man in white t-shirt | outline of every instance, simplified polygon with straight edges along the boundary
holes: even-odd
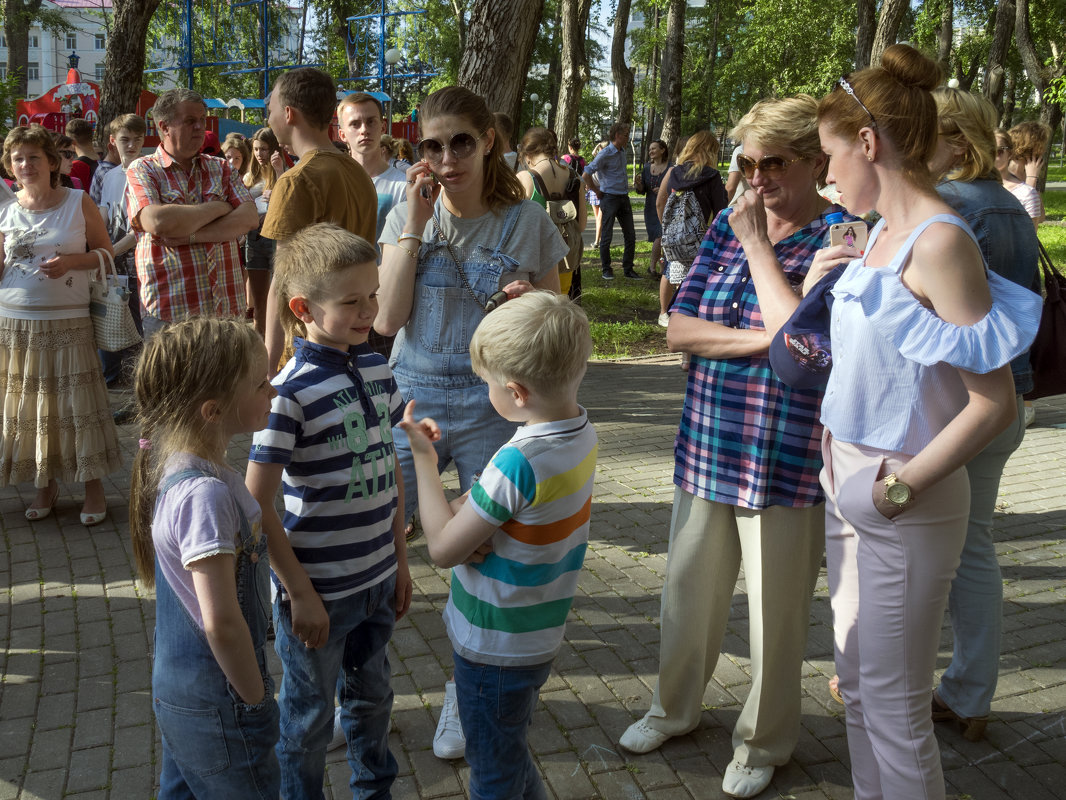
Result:
[[[342,99],[337,109],[340,139],[347,143],[351,155],[364,169],[371,178],[377,191],[377,235],[380,236],[386,218],[393,207],[406,199],[406,177],[404,173],[388,163],[381,146],[385,120],[381,103],[372,95],[362,92],[355,92]]]

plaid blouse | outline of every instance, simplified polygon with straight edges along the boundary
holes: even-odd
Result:
[[[692,355],[682,416],[675,444],[675,484],[683,490],[707,500],[758,510],[771,506],[808,507],[824,500],[817,476],[821,468],[819,411],[823,390],[793,390],[775,377],[766,352],[757,355],[727,359],[711,359]],[[701,243],[700,250],[669,311],[737,328],[760,329],[764,324],[744,251],[728,224],[729,208],[718,214]],[[831,205],[822,216],[777,244],[774,249],[790,283],[799,288],[816,251],[824,245],[828,227],[823,215],[842,209]]]
[[[148,313],[166,322],[176,322],[197,314],[225,317],[241,316],[246,308],[245,279],[237,242],[207,243],[169,247],[162,244],[159,238],[144,231],[140,224],[139,213],[150,204],[175,204],[190,205],[223,199],[235,208],[252,199],[242,180],[233,178],[229,164],[225,159],[202,155],[194,157],[192,173],[188,174],[160,145],[154,153],[135,160],[127,170],[127,199],[130,224],[137,237],[135,257],[142,304]]]

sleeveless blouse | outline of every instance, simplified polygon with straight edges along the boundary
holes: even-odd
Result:
[[[86,252],[85,220],[82,211],[83,191],[68,189],[59,205],[45,210],[35,211],[26,209],[15,199],[0,206],[0,231],[4,238],[4,265],[0,285],[0,315],[12,318],[31,320],[53,320],[85,317],[89,316],[89,271],[72,269],[59,279],[48,278],[38,270],[41,264],[60,254],[78,254]]]
[[[950,214],[935,215],[918,225],[885,267],[866,267],[865,256],[851,261],[834,287],[831,323],[834,362],[821,412],[821,421],[837,440],[914,456],[962,410],[969,398],[957,370],[983,374],[999,368],[1028,348],[1036,334],[1041,312],[1041,297],[986,269],[993,305],[982,320],[965,327],[944,321],[918,301],[899,279],[916,240],[925,229],[937,221],[957,225],[976,241],[965,221]],[[882,219],[873,230],[867,255],[885,224]]]

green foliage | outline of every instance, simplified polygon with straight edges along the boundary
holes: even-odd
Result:
[[[5,137],[10,128],[14,126],[16,103],[22,96],[18,94],[17,81],[17,75],[10,71],[5,78],[0,79],[0,136]]]
[[[1039,238],[1047,250],[1052,260],[1061,273],[1066,267],[1066,228],[1061,225],[1054,226],[1045,224],[1040,226],[1038,233]],[[1059,191],[1059,195],[1066,196],[1066,192]],[[1048,195],[1053,194],[1049,191]]]

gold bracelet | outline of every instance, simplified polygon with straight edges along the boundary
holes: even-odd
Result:
[[[399,236],[397,242],[402,241],[406,239],[411,239],[417,241],[421,244],[423,240],[422,236],[416,233],[406,232],[402,232]]]
[[[411,259],[417,263],[418,259],[418,253],[410,248],[403,247],[397,244],[397,248],[401,250],[411,257]]]

